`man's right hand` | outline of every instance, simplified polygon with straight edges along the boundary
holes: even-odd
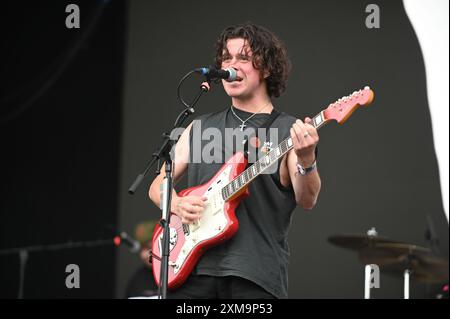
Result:
[[[180,197],[172,197],[172,207],[171,211],[181,218],[182,224],[190,224],[196,221],[201,218],[201,214],[205,208],[206,204],[207,197],[196,196],[192,196]]]

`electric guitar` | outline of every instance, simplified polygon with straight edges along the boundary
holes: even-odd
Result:
[[[238,229],[238,221],[235,215],[235,210],[239,204],[249,193],[247,187],[253,180],[267,168],[283,157],[293,146],[292,138],[288,137],[264,156],[246,169],[248,162],[243,152],[237,152],[226,162],[210,181],[202,185],[189,188],[178,193],[180,197],[193,195],[207,197],[206,206],[199,220],[191,224],[183,224],[180,217],[171,212],[169,229],[170,235],[169,247],[170,251],[168,273],[168,289],[174,289],[182,285],[188,277],[200,258],[206,250],[231,238]],[[368,86],[331,104],[314,117],[311,124],[318,129],[332,120],[336,120],[339,124],[343,124],[359,106],[365,106],[371,103],[374,97],[374,92]],[[159,224],[155,228],[152,241],[153,274],[156,282],[160,286],[160,278],[163,228]]]

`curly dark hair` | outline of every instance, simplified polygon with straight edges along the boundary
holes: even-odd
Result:
[[[228,39],[243,38],[247,42],[253,53],[252,62],[254,67],[260,71],[262,76],[265,70],[270,74],[266,79],[267,90],[270,97],[279,97],[285,91],[288,77],[291,67],[291,63],[288,57],[286,49],[283,43],[270,31],[264,27],[247,22],[247,23],[228,27],[223,31],[217,40],[214,62],[216,68],[221,68],[224,50],[226,54],[226,47]]]

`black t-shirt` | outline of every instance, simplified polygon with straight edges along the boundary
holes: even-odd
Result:
[[[158,293],[158,286],[157,286],[151,269],[145,266],[141,266],[132,276],[129,281],[127,286],[126,293],[126,298],[135,297],[147,297],[156,296]]]
[[[237,276],[251,280],[278,298],[287,298],[288,284],[288,260],[289,256],[288,231],[291,223],[292,213],[296,205],[293,188],[281,186],[279,173],[280,161],[273,165],[275,171],[271,174],[260,174],[249,186],[250,196],[243,200],[236,210],[236,215],[239,222],[239,228],[236,234],[228,241],[206,251],[197,264],[194,273],[202,275],[223,276]],[[205,183],[211,179],[231,154],[224,146],[224,141],[230,133],[230,129],[237,129],[242,122],[228,108],[223,111],[204,115],[196,119],[201,125],[201,130],[194,131],[194,125],[190,133],[190,140],[191,160],[188,166],[188,187],[197,186]],[[290,136],[290,129],[296,118],[282,112],[271,126],[268,142],[272,142],[271,146],[275,147],[286,138]],[[200,150],[206,146],[216,161],[205,161],[202,157],[200,163],[193,162],[193,156],[197,155],[198,162],[199,145],[193,148],[193,140],[201,143]],[[247,129],[251,127],[256,128],[263,124],[270,114],[257,114],[245,123]],[[222,134],[222,147],[211,149],[212,139],[207,141],[208,135],[218,131]],[[236,113],[243,121],[253,114],[236,109]],[[199,131],[207,134],[201,138]],[[243,141],[235,141],[237,145]]]

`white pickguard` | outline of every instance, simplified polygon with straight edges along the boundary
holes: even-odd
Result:
[[[170,263],[174,270],[174,273],[177,273],[187,257],[194,247],[203,241],[214,237],[221,233],[226,226],[228,221],[225,215],[224,208],[225,203],[222,197],[221,189],[229,183],[232,166],[230,165],[216,178],[204,195],[208,198],[205,208],[199,221],[188,225],[189,232],[185,236],[185,242],[179,254],[175,263]]]

